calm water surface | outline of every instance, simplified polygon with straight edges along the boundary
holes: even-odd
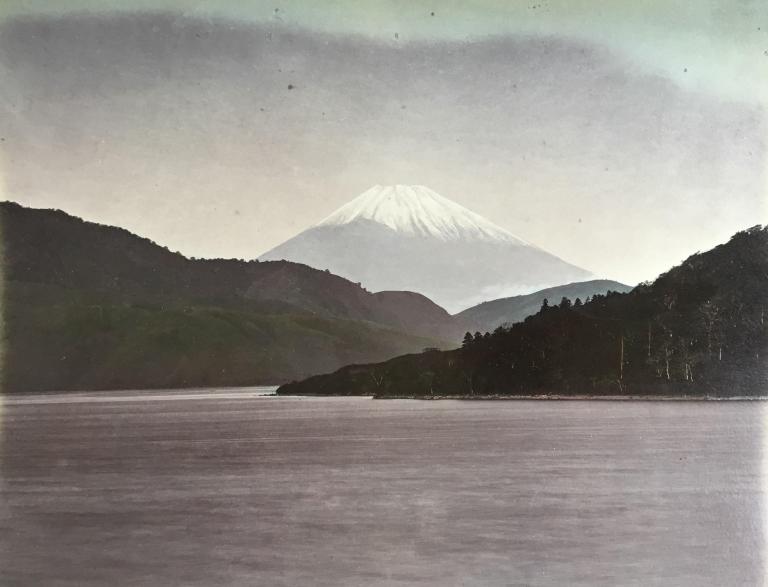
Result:
[[[0,585],[286,585],[437,585],[761,585],[764,579],[763,438],[767,403],[589,402],[421,402],[404,400],[260,398],[257,391],[211,391],[120,393],[97,396],[50,396],[3,400],[0,435]]]

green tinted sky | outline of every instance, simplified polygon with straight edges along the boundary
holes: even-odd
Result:
[[[336,33],[356,33],[401,43],[421,39],[456,39],[508,33],[544,33],[590,39],[607,44],[684,86],[727,95],[740,100],[768,101],[768,3],[763,0],[639,0],[628,1],[566,0],[531,0],[520,2],[493,0],[409,1],[353,0],[245,2],[241,0],[214,0],[191,2],[176,0],[58,0],[6,0],[2,9],[6,15],[155,10],[176,12],[200,16],[209,15],[256,22],[274,21]]]
[[[631,283],[654,277],[696,250],[708,249],[744,227],[765,221],[768,210],[768,1],[585,2],[540,0],[525,2],[304,1],[238,2],[0,0],[0,83],[0,197],[36,207],[57,207],[90,220],[120,226],[194,256],[253,258],[314,223],[374,184],[421,183],[493,220],[530,241],[597,274]]]

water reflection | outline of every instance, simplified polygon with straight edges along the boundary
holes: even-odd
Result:
[[[200,392],[147,402],[122,391],[115,401],[4,402],[0,459],[0,583],[18,585],[62,584],[251,585],[512,585],[757,585],[763,582],[765,457],[763,432],[767,415],[764,403],[600,402],[428,402],[234,397],[199,398]]]

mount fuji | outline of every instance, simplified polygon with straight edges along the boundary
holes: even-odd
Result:
[[[460,205],[423,186],[384,186],[376,185],[334,212],[322,221],[262,255],[259,260],[287,260],[306,264],[358,282],[372,290],[406,290],[422,293],[452,313],[486,300],[517,295],[592,277],[589,272],[566,262]]]

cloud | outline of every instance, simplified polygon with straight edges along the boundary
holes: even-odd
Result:
[[[31,205],[58,207],[92,219],[123,226],[195,256],[254,257],[317,220],[374,183],[423,183],[566,259],[603,275],[630,281],[649,278],[696,249],[705,249],[765,215],[766,122],[762,107],[685,85],[653,72],[609,45],[540,34],[520,34],[471,42],[448,39],[398,43],[345,34],[326,34],[279,24],[255,24],[157,13],[8,19],[0,32],[0,64],[4,77],[0,117],[7,140],[2,144],[8,196]]]
[[[331,2],[312,2],[293,0],[243,2],[238,0],[136,0],[64,0],[53,3],[47,0],[6,0],[0,10],[0,16],[135,13],[143,11],[163,11],[184,17],[217,18],[259,25],[276,24],[332,34],[359,35],[385,42],[401,44],[416,41],[457,41],[509,35],[549,35],[604,44],[651,71],[687,86],[745,101],[768,101],[768,4],[761,0],[653,0],[641,2],[605,2],[601,0],[538,0],[534,2],[510,2],[506,0],[448,0],[437,3],[430,1],[335,0]]]

